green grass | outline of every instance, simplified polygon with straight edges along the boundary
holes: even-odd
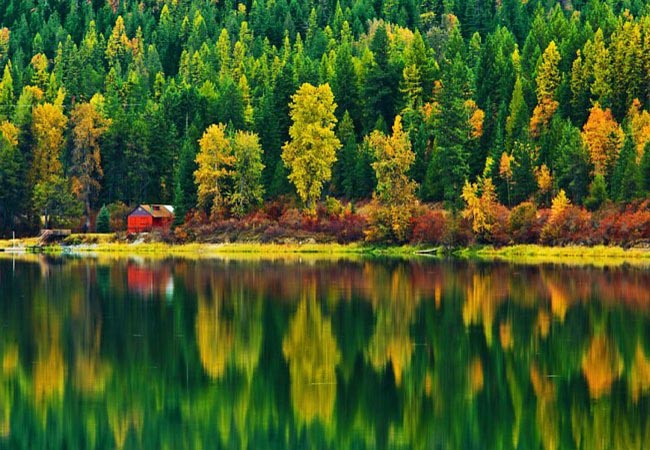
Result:
[[[650,264],[650,249],[638,248],[626,249],[616,246],[577,246],[551,247],[536,245],[516,245],[501,248],[485,247],[468,248],[456,251],[453,255],[464,258],[474,258],[486,260],[500,260],[518,263],[556,263],[576,265],[583,265],[606,266],[626,264]]]
[[[79,254],[89,253],[111,255],[140,255],[152,257],[178,256],[189,257],[214,257],[233,256],[249,258],[265,258],[284,257],[291,255],[322,257],[380,256],[402,258],[410,258],[420,256],[439,256],[450,254],[456,257],[486,260],[500,260],[518,263],[553,263],[606,266],[628,263],[650,264],[650,249],[637,248],[629,249],[612,246],[581,246],[549,247],[537,245],[519,245],[496,248],[488,246],[463,248],[450,251],[439,247],[428,247],[407,245],[401,246],[389,246],[371,245],[363,243],[342,244],[332,243],[314,243],[298,244],[229,243],[217,244],[193,243],[174,245],[157,242],[131,243],[117,241],[115,234],[74,234],[65,239],[63,246],[57,244],[47,247],[43,250],[50,253],[73,252]],[[15,240],[18,247],[29,247],[38,244],[38,238],[24,238]],[[13,242],[9,239],[0,241],[0,249],[11,247]]]

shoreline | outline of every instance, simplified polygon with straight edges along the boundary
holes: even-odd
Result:
[[[12,247],[12,240],[0,240],[0,253],[10,254],[24,253],[69,254],[81,255],[92,254],[177,256],[229,256],[240,255],[266,257],[293,255],[338,256],[379,256],[408,258],[429,257],[448,257],[484,261],[491,261],[543,263],[569,263],[596,264],[605,262],[620,263],[630,262],[650,264],[650,248],[632,248],[628,249],[618,246],[571,246],[513,245],[496,248],[491,246],[476,246],[460,248],[450,248],[420,245],[389,245],[385,246],[368,244],[361,242],[348,244],[328,243],[261,243],[257,242],[243,243],[200,243],[170,244],[159,242],[114,242],[114,235],[74,235],[75,243],[70,245],[54,244],[35,249],[39,238],[29,238],[15,239],[16,247]]]

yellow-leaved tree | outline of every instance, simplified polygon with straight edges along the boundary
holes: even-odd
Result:
[[[103,175],[101,164],[100,148],[99,143],[102,136],[107,131],[111,121],[105,117],[101,110],[103,99],[102,95],[97,95],[88,103],[80,103],[75,106],[71,114],[73,140],[71,173],[72,189],[79,200],[84,203],[87,220],[89,220],[91,211],[91,201],[100,189],[100,180]]]
[[[366,140],[375,155],[375,160],[372,164],[377,180],[375,195],[380,202],[386,205],[405,204],[413,201],[416,187],[416,183],[409,178],[408,171],[415,160],[415,155],[412,149],[408,134],[403,129],[400,115],[395,118],[391,136],[387,136],[376,129]]]
[[[61,153],[64,143],[64,133],[67,122],[67,118],[64,114],[61,106],[48,103],[44,103],[34,107],[32,114],[32,130],[35,140],[34,152],[30,174],[30,181],[34,184],[47,181],[52,177],[56,175],[62,175],[63,170],[60,158]]]
[[[650,141],[650,113],[646,110],[641,110],[641,104],[638,99],[634,99],[627,116],[630,129],[631,136],[636,146],[637,152],[637,159],[640,160],[643,155],[645,147]]]
[[[235,159],[233,155],[231,143],[226,134],[226,126],[222,124],[208,126],[199,142],[200,150],[196,157],[197,169],[194,173],[199,206],[207,208],[212,201],[211,213],[218,214],[224,205],[222,193],[222,183],[224,178],[230,175]]]
[[[491,178],[487,176],[489,168],[492,164],[492,159],[488,156],[483,176],[479,177],[476,183],[465,182],[461,196],[467,206],[462,213],[463,217],[471,220],[473,231],[483,238],[488,238],[496,221],[496,209],[498,205],[495,188]]]
[[[293,96],[290,106],[290,115],[293,122],[289,131],[291,140],[283,145],[282,160],[290,171],[288,178],[294,185],[300,198],[306,205],[308,209],[313,210],[322,190],[323,184],[331,179],[332,173],[331,168],[336,159],[336,151],[342,146],[335,134],[334,129],[337,120],[334,114],[336,107],[333,94],[328,83],[317,87],[305,82]]]
[[[555,95],[560,82],[559,64],[561,56],[554,41],[551,41],[542,56],[541,62],[537,70],[537,75],[536,79],[537,87],[537,105],[534,110],[531,118],[530,127],[531,133],[534,137],[538,137],[542,131],[546,129],[559,104],[555,99]]]

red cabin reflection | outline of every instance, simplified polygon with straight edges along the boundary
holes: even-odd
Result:
[[[142,265],[136,262],[129,262],[127,269],[127,281],[129,291],[139,294],[145,297],[151,297],[155,296],[166,297],[169,301],[173,293],[174,284],[170,267],[167,265],[153,266],[148,263],[146,265]]]

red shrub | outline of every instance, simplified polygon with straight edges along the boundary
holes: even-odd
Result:
[[[591,236],[594,229],[591,214],[586,209],[572,205],[567,207],[556,217],[549,220],[542,230],[541,237],[541,242],[545,244],[552,245],[583,244],[591,244]]]
[[[643,243],[647,243],[650,239],[650,214],[647,201],[640,204],[631,204],[624,208],[611,207],[599,212],[597,219],[598,225],[594,233],[594,241],[598,243],[614,245],[632,246]]]
[[[291,208],[285,210],[282,214],[277,221],[279,226],[284,228],[297,230],[302,228],[303,224],[303,216],[302,212],[295,208]]]
[[[448,232],[444,236],[445,245],[450,246],[466,247],[474,243],[476,238],[472,229],[472,224],[470,218],[463,218],[459,215],[452,218],[449,222]]]
[[[277,221],[284,214],[288,207],[288,203],[282,199],[278,199],[265,203],[262,208],[262,212],[272,221]]]
[[[510,235],[508,231],[508,227],[510,212],[505,206],[498,204],[495,207],[494,216],[495,220],[489,233],[488,237],[489,243],[499,246],[507,245],[510,241]]]
[[[341,216],[336,216],[326,221],[322,221],[319,227],[319,231],[323,232],[336,238],[337,242],[342,243],[348,243],[362,240],[364,236],[363,231],[366,225],[366,220],[361,216],[346,210]]]
[[[450,221],[449,214],[443,210],[427,210],[423,213],[411,218],[412,232],[411,243],[419,244],[423,243],[436,245],[440,245],[444,243],[444,239],[450,225]]]

